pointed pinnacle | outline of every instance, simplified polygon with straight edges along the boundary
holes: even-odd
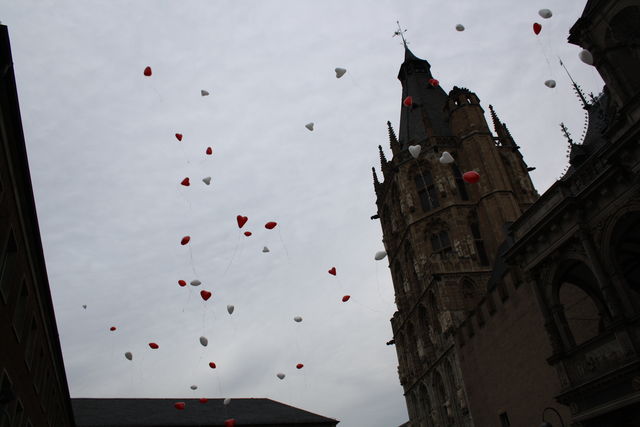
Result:
[[[374,167],[372,167],[373,179],[374,183],[374,187],[376,187],[380,184]]]
[[[381,165],[381,168],[384,168],[387,162],[387,160],[382,148],[380,144],[378,147],[379,149],[379,153]]]
[[[498,133],[498,128],[500,124],[500,122],[495,111],[492,106],[493,105],[489,105],[489,107],[491,115],[494,128],[495,132]]]
[[[394,147],[394,145],[398,145],[399,144],[395,133],[393,129],[390,121],[387,121],[390,143],[392,150]]]

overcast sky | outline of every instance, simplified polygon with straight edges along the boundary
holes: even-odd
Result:
[[[0,21],[9,27],[24,130],[49,276],[72,397],[267,397],[342,421],[341,426],[395,427],[408,419],[398,376],[395,348],[384,343],[392,338],[389,320],[396,309],[387,260],[374,262],[374,253],[382,248],[380,223],[369,219],[376,211],[370,167],[378,165],[378,144],[388,151],[387,119],[397,128],[401,105],[401,86],[396,77],[404,55],[400,39],[392,37],[399,19],[414,54],[429,61],[434,75],[447,92],[456,84],[476,92],[487,112],[491,103],[518,143],[540,194],[563,174],[567,144],[558,127],[562,120],[579,141],[585,116],[556,57],[560,56],[586,92],[600,92],[603,83],[594,69],[578,61],[579,48],[566,43],[569,29],[581,13],[585,2],[560,0],[517,2],[511,0],[275,1],[28,1],[0,0]],[[178,287],[178,279],[203,281],[201,287]],[[551,8],[554,17],[543,21],[536,11]],[[250,219],[240,231],[235,221],[239,213]],[[208,302],[199,298],[202,288],[214,293]],[[533,35],[532,23],[542,23],[541,35]],[[546,79],[558,81],[555,90],[543,86]],[[193,238],[188,246],[178,244],[185,234]],[[279,222],[273,231],[263,228],[267,221]],[[201,335],[209,337],[206,349],[197,342]],[[349,70],[336,80],[335,66]],[[143,76],[145,66],[152,66],[153,76]],[[232,316],[226,312],[227,303],[236,305]],[[151,351],[147,343],[156,341],[161,348]],[[458,22],[466,26],[464,33],[454,30]],[[192,186],[179,185],[188,176]],[[303,126],[315,122],[313,133]],[[200,180],[212,176],[210,187]],[[326,272],[335,265],[336,277]],[[133,362],[123,355],[131,350]],[[182,143],[173,134],[183,133]]]

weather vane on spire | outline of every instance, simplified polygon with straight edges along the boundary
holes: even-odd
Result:
[[[404,36],[404,34],[407,30],[406,29],[402,30],[400,25],[399,22],[400,21],[396,21],[398,26],[398,30],[394,32],[394,33],[393,37],[398,36],[400,36],[401,37],[405,48],[407,48],[407,46],[408,42],[406,40]]]

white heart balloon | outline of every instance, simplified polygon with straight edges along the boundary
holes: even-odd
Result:
[[[411,155],[414,159],[417,159],[419,157],[421,150],[421,146],[419,145],[413,145],[408,147],[408,150]]]
[[[87,305],[82,305],[83,309],[86,309],[87,307]]]
[[[201,90],[201,96],[208,96],[210,93],[209,92],[205,90]]]
[[[212,177],[211,179],[210,175],[209,177],[206,177],[201,180],[207,185],[210,185]]]
[[[550,88],[554,88],[556,87],[556,83],[555,80],[548,80],[544,82],[545,85]]]
[[[461,24],[457,24],[455,28],[456,28],[457,31],[461,31],[460,32],[465,30],[465,27]]]
[[[542,18],[547,19],[551,18],[552,17],[552,13],[551,10],[547,9],[540,9],[538,12],[538,13]]]
[[[202,282],[199,280],[195,279],[190,282],[190,284],[193,286],[197,286],[201,285]]]
[[[196,390],[198,388],[197,385],[192,385],[190,386],[191,390]]]
[[[302,320],[303,320],[301,316],[295,316],[294,319],[294,321],[300,323],[298,322],[302,322]]]
[[[264,245],[262,252],[265,253],[266,253],[270,252],[269,248],[265,246]]]
[[[341,77],[345,74],[347,70],[343,68],[335,68],[336,78],[340,78]]]
[[[227,404],[228,406],[231,401],[231,398],[225,398],[223,402],[223,403],[226,407]]]
[[[377,251],[374,257],[375,260],[381,260],[385,258],[387,254],[386,251]]]
[[[201,344],[201,345],[206,347],[208,344],[208,339],[206,337],[202,336],[199,339],[199,340]]]
[[[593,65],[594,60],[592,55],[588,50],[584,49],[579,53],[579,57],[581,61],[589,65]]]
[[[227,310],[230,315],[234,312],[234,305],[227,305]]]
[[[282,380],[283,379],[285,378],[285,374],[283,373],[279,373],[278,372],[277,377]]]
[[[132,360],[133,357],[131,352],[127,352],[123,355],[125,355],[126,359],[131,360]]]
[[[314,129],[314,124],[315,123],[311,122],[305,125],[305,126],[309,131],[313,131]]]
[[[451,155],[451,154],[446,151],[444,151],[439,159],[439,162],[442,164],[449,164],[454,162],[454,158]]]

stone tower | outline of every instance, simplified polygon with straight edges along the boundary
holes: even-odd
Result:
[[[413,103],[402,102],[398,137],[388,122],[392,160],[387,160],[383,150],[379,145],[383,183],[373,169],[377,208],[395,290],[397,310],[391,321],[399,363],[399,377],[404,390],[412,426],[472,426],[452,331],[485,293],[501,245],[506,238],[505,226],[518,218],[538,197],[529,176],[527,167],[512,136],[490,106],[495,135],[489,130],[478,96],[467,89],[455,87],[447,94],[434,79],[427,61],[416,57],[405,45],[405,57],[398,76],[402,86],[402,101],[410,96]],[[461,175],[473,169],[482,177],[477,184],[467,184]],[[456,160],[449,165],[438,160],[445,150]],[[407,147],[420,144],[422,150],[417,158],[412,157]]]

